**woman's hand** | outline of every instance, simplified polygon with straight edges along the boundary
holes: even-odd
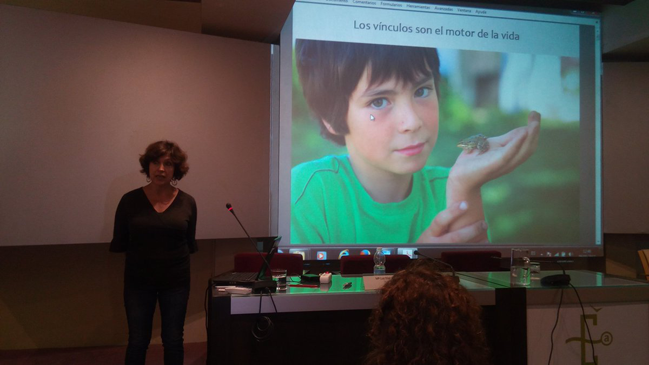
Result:
[[[447,198],[450,198],[449,203],[465,200],[467,195],[475,194],[483,184],[511,172],[530,157],[537,148],[541,116],[537,111],[529,112],[527,126],[517,128],[501,136],[488,138],[489,148],[484,154],[476,150],[462,152],[451,169],[447,186]]]
[[[487,227],[486,222],[482,220],[476,222],[455,230],[451,230],[457,221],[464,216],[468,209],[468,204],[465,202],[458,202],[450,206],[446,209],[438,213],[430,225],[420,236],[416,243],[470,243],[485,242]]]

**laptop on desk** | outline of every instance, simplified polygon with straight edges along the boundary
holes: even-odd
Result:
[[[278,244],[281,237],[277,237],[267,253],[259,271],[257,272],[229,272],[212,277],[210,281],[212,286],[234,286],[251,288],[253,293],[257,293],[264,292],[266,288],[271,292],[276,292],[277,283],[270,277],[266,277],[266,272],[274,255],[277,251]]]

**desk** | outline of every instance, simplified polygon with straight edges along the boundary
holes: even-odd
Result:
[[[221,294],[212,287],[208,305],[208,364],[325,364],[329,365],[360,364],[367,351],[367,320],[379,297],[378,291],[364,291],[362,277],[344,277],[333,275],[331,284],[317,288],[289,287],[286,293],[273,293],[271,298],[267,295],[237,295]],[[511,313],[496,313],[497,294],[498,290],[475,279],[462,278],[460,282],[485,309],[485,316],[490,324]],[[259,318],[265,316],[272,321],[274,330],[266,341],[258,342],[250,331]],[[348,282],[353,283],[350,289],[344,289],[343,285]],[[262,325],[268,324],[263,320]]]
[[[539,280],[534,280],[529,288],[510,287],[508,272],[459,273],[461,285],[465,286],[483,307],[487,338],[494,354],[494,364],[547,364],[550,347],[550,336],[557,314],[557,308],[563,291],[563,300],[557,328],[554,335],[553,364],[588,364],[592,357],[584,320],[588,321],[599,364],[649,364],[649,284],[588,271],[567,271],[583,302],[586,316],[582,316],[580,305],[573,290],[541,286]],[[329,365],[360,364],[367,351],[367,320],[379,297],[377,291],[364,291],[362,277],[342,277],[334,275],[330,285],[317,288],[289,288],[287,292],[272,295],[273,302],[268,295],[223,295],[211,289],[208,307],[208,364],[324,364]],[[274,331],[267,341],[257,343],[250,331],[260,316],[258,312],[272,320]],[[557,275],[560,271],[544,271],[542,275]],[[342,289],[345,282],[352,282],[351,289]]]
[[[377,291],[365,291],[362,277],[342,277],[338,275],[332,275],[332,283],[319,285],[319,288],[291,287],[289,282],[289,287],[285,293],[279,292],[273,294],[273,299],[279,313],[291,312],[289,313],[320,311],[360,310],[371,309],[376,305],[379,296]],[[259,295],[235,295],[230,297],[231,305],[231,310],[230,314],[234,315],[259,313]],[[495,290],[487,285],[478,281],[468,280],[461,280],[461,285],[468,289],[481,305],[495,305]],[[261,313],[274,313],[275,309],[267,294],[262,301]],[[349,289],[343,289],[344,283],[353,283]],[[220,295],[212,293],[215,297]]]
[[[589,329],[593,340],[598,364],[602,365],[609,364],[649,364],[649,293],[649,283],[611,276],[602,273],[579,270],[567,270],[569,275],[579,297],[571,287],[562,288],[541,286],[540,277],[563,273],[559,271],[543,271],[526,290],[523,305],[526,311],[527,363],[531,365],[547,364],[551,345],[550,338],[557,316],[557,311],[561,297],[563,297],[558,323],[554,333],[553,364],[593,364],[591,345],[588,334]],[[458,273],[465,280],[476,280],[494,288],[510,288],[509,272]],[[578,298],[583,304],[585,316],[584,317]]]

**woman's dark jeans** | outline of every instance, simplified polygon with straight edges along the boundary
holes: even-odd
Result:
[[[134,288],[124,287],[124,301],[126,310],[129,332],[129,336],[125,362],[126,365],[144,365],[147,351],[152,335],[153,318],[157,302],[159,302],[161,317],[161,336],[164,348],[164,365],[182,365],[184,360],[183,333],[189,295],[189,286],[170,289],[159,289],[155,287],[145,288]]]

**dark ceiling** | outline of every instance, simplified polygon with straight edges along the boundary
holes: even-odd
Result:
[[[278,43],[281,29],[293,5],[295,0],[113,0],[0,0],[0,3],[34,8],[153,26],[267,43]],[[634,0],[484,0],[454,1],[410,0],[410,2],[431,3],[445,3],[457,5],[479,4],[485,6],[507,5],[511,6],[565,9],[603,12],[606,21],[606,9],[623,7]],[[604,53],[604,60],[649,60],[649,36],[627,44],[617,45]],[[644,2],[649,0],[635,0],[635,2]]]

